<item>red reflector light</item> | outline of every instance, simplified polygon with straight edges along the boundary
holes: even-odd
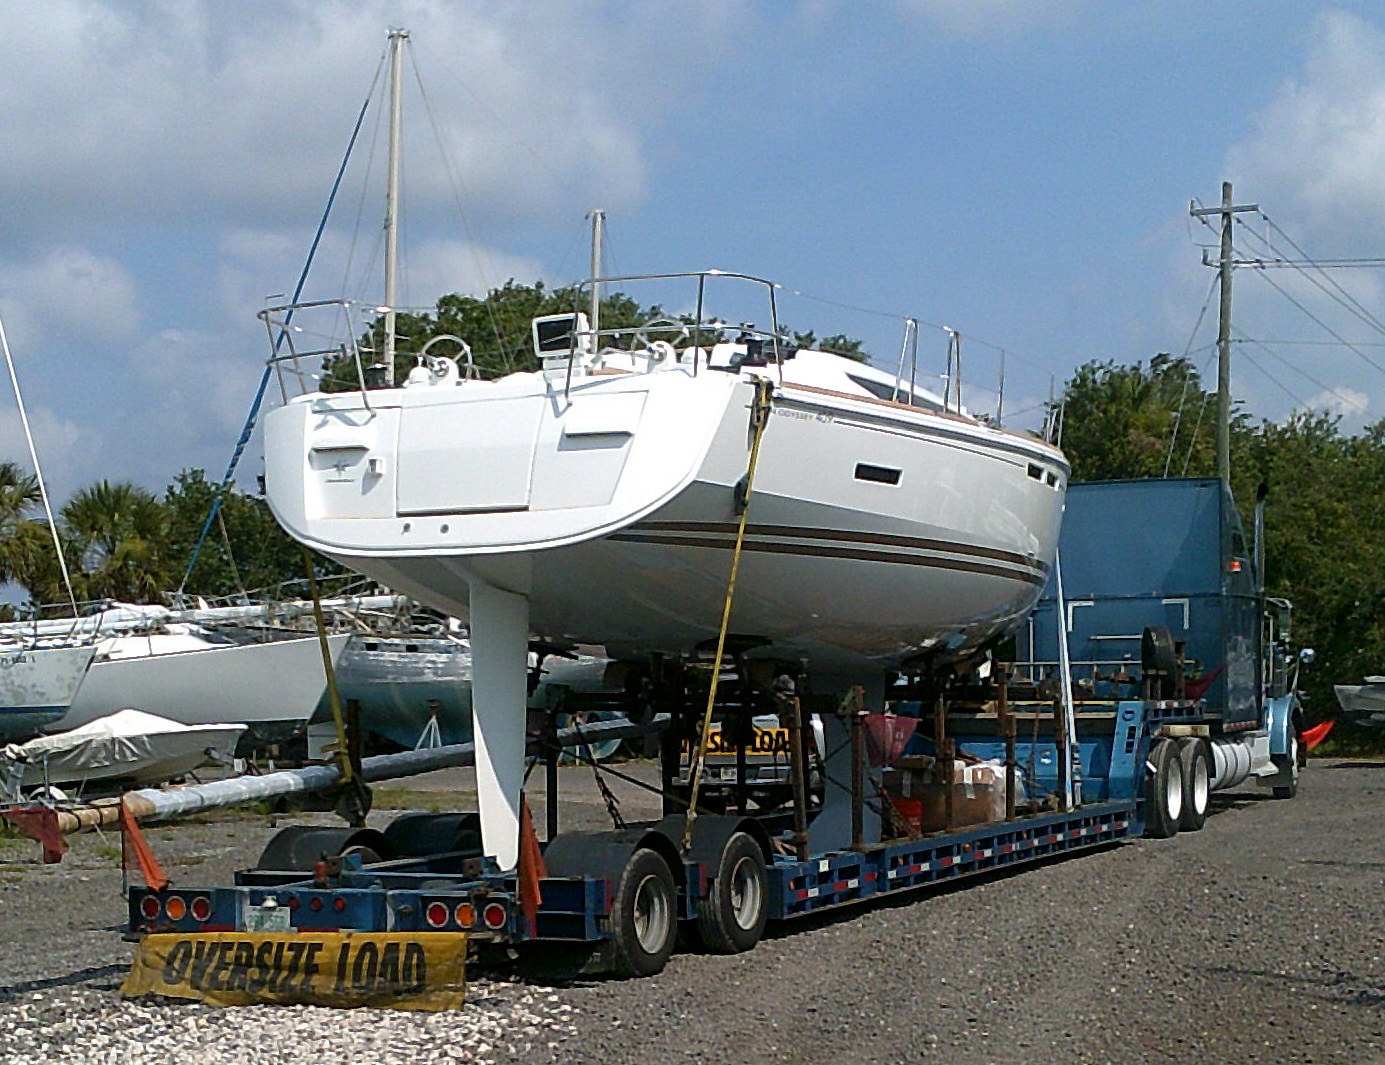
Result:
[[[495,930],[501,929],[505,925],[507,918],[507,912],[504,906],[496,902],[492,902],[485,907],[482,914],[484,922],[488,928]]]
[[[309,904],[311,910],[315,912],[320,911],[323,906],[322,898],[315,896],[310,899]]]
[[[440,902],[432,902],[426,907],[425,914],[426,921],[430,927],[439,928],[447,923],[449,912],[447,906]]]
[[[140,910],[143,916],[149,919],[157,918],[160,914],[161,908],[159,901],[154,895],[146,895],[141,902],[140,906]]]
[[[179,920],[183,918],[187,911],[187,906],[185,901],[182,897],[176,896],[172,896],[167,900],[166,907],[167,916],[172,920]]]
[[[296,896],[291,896],[288,900],[287,905],[290,911],[296,911],[301,905],[300,899]]]
[[[457,924],[463,928],[470,928],[475,922],[475,911],[473,906],[469,903],[461,903],[456,908],[454,916]]]
[[[346,909],[346,900],[340,897],[338,897],[333,900],[332,906],[334,911],[341,912]]]
[[[193,899],[190,905],[190,911],[194,919],[199,922],[205,922],[211,917],[211,904],[208,898],[199,896]]]

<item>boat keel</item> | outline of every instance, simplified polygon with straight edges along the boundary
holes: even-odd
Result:
[[[472,663],[472,703],[478,799],[484,851],[505,871],[516,867],[518,857],[520,795],[523,778],[526,736],[529,599],[477,581],[469,586]]]

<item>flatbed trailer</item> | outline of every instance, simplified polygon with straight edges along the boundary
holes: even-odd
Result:
[[[711,952],[732,953],[752,949],[767,924],[1104,846],[1141,834],[1160,838],[1203,827],[1212,791],[1255,777],[1285,798],[1298,787],[1297,703],[1285,636],[1252,578],[1238,519],[1217,481],[1101,485],[1089,494],[1089,516],[1123,499],[1129,512],[1184,513],[1187,521],[1148,546],[1141,567],[1107,567],[1109,546],[1075,545],[1088,564],[1076,566],[1080,598],[1048,597],[1026,627],[1030,659],[1016,668],[988,662],[989,676],[915,676],[895,685],[890,713],[866,712],[860,698],[804,706],[793,685],[775,681],[773,697],[749,692],[747,661],[737,666],[728,735],[752,736],[751,721],[769,705],[788,726],[795,784],[791,807],[756,808],[741,753],[738,786],[726,792],[720,809],[688,817],[690,772],[680,763],[701,717],[692,699],[671,700],[660,755],[663,819],[596,832],[561,832],[556,819],[557,746],[548,749],[548,843],[522,847],[518,869],[501,871],[482,852],[477,814],[405,814],[384,829],[289,827],[271,841],[256,867],[239,873],[229,887],[134,887],[128,896],[131,934],[348,934],[463,935],[472,952],[562,955],[565,964],[638,977],[662,970],[682,929]],[[989,816],[963,817],[964,765],[988,759],[1004,782]],[[889,775],[907,763],[936,775],[935,817],[908,816],[920,802]],[[1033,654],[1061,617],[1066,639],[1106,657],[1043,663]],[[805,708],[821,715],[822,733],[810,742]],[[1112,661],[1108,647],[1132,639],[1139,647]],[[1059,667],[1074,681],[1071,694],[1054,684]],[[1101,526],[1070,516],[1079,537]],[[1199,685],[1187,652],[1191,645],[1201,657]],[[809,772],[821,790],[808,795]]]

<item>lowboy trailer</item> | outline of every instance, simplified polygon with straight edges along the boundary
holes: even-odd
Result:
[[[756,690],[748,658],[714,673],[730,694],[721,700],[722,747],[739,735],[751,744],[767,711],[777,715],[789,734],[791,797],[745,786],[725,790],[716,810],[690,816],[686,748],[701,727],[699,700],[672,667],[652,686],[654,704],[670,718],[660,737],[663,819],[594,832],[559,832],[551,789],[547,845],[522,846],[518,870],[500,870],[482,851],[476,813],[404,814],[384,829],[288,827],[272,839],[258,863],[224,887],[132,888],[129,897],[129,931],[209,938],[228,933],[465,936],[471,950],[555,955],[589,970],[644,977],[662,970],[683,928],[712,953],[752,949],[768,923],[1111,844],[1141,834],[1162,837],[1203,827],[1212,791],[1255,777],[1285,798],[1297,788],[1299,718],[1281,605],[1266,601],[1228,494],[1219,482],[1182,480],[1072,485],[1060,557],[1070,595],[1056,583],[1006,654],[1002,647],[967,671],[902,677],[890,688],[892,712],[866,711],[859,694],[814,699],[799,677]],[[1063,636],[1085,656],[1043,658],[1056,642],[1060,619]],[[1119,548],[1112,534],[1122,513],[1134,522]],[[810,740],[808,710],[820,715],[821,733]]]

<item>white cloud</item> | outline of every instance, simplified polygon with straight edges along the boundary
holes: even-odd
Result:
[[[1320,392],[1308,400],[1309,409],[1322,410],[1347,418],[1352,418],[1364,415],[1370,406],[1369,397],[1366,393],[1346,386],[1338,386],[1330,390]]]
[[[94,442],[79,425],[63,418],[44,406],[29,406],[26,402],[26,409],[41,470],[48,488],[52,505],[56,511],[74,488],[85,468],[89,446]],[[30,453],[18,409],[7,404],[0,411],[0,459],[15,462],[25,469],[31,469]]]
[[[1256,134],[1230,151],[1227,168],[1238,183],[1263,203],[1276,205],[1271,213],[1279,219],[1293,218],[1296,238],[1310,240],[1318,255],[1347,254],[1364,237],[1379,254],[1377,235],[1385,222],[1385,136],[1385,30],[1351,13],[1331,11],[1319,15],[1313,26],[1303,74],[1285,83],[1256,120]]]
[[[77,246],[51,249],[39,259],[17,264],[0,265],[0,296],[5,302],[7,332],[13,345],[29,348],[40,346],[56,335],[87,342],[112,343],[134,337],[140,322],[135,284],[127,268],[117,260]]]
[[[440,2],[279,4],[261,0],[227,6],[207,0],[51,0],[43,5],[10,5],[0,47],[7,88],[0,106],[0,177],[9,198],[30,208],[0,218],[0,234],[35,240],[37,220],[75,230],[95,222],[203,220],[210,214],[234,221],[309,221],[322,202],[385,44],[385,27],[404,21],[413,33],[406,76],[409,207],[425,214],[450,207],[457,195],[479,218],[496,211],[510,218],[597,202],[617,210],[643,198],[647,179],[641,125],[661,121],[670,103],[687,102],[683,74],[734,41],[742,4],[632,5],[596,19],[558,0],[486,9]],[[363,128],[357,158],[385,139],[373,116]],[[449,157],[444,162],[434,144],[433,127]],[[699,32],[715,22],[717,34]]]

